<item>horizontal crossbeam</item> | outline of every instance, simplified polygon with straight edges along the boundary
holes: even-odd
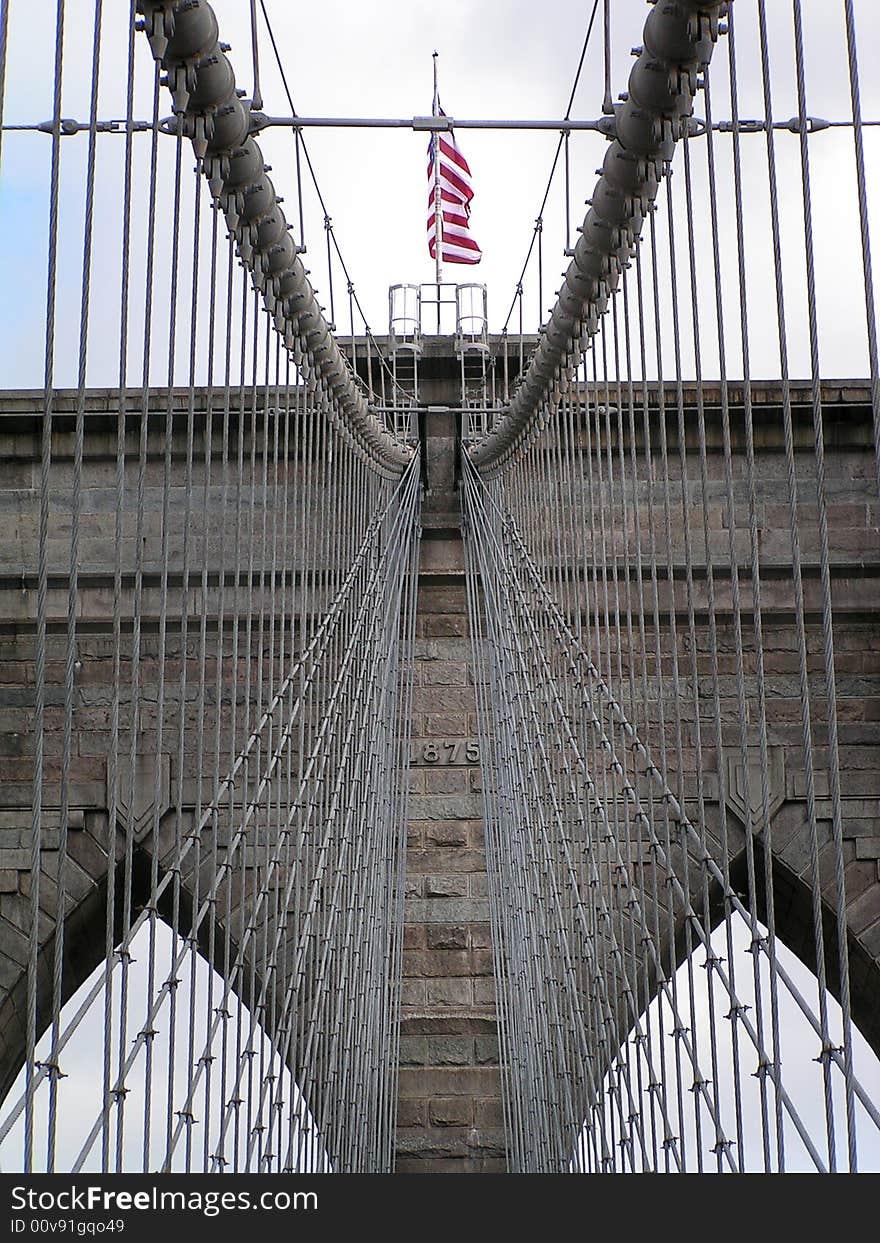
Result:
[[[463,119],[446,116],[380,117],[332,117],[272,116],[259,112],[251,113],[251,128],[254,133],[267,128],[290,128],[296,130],[312,128],[401,129],[419,132],[447,132],[453,129],[520,131],[550,131],[565,134],[577,132],[597,132],[609,137],[614,137],[615,125],[613,117],[605,116],[594,119],[505,119],[497,118]],[[851,119],[830,120],[811,116],[801,118],[794,116],[787,120],[768,123],[761,119],[718,120],[709,127],[703,118],[690,118],[689,137],[695,137],[706,133],[709,128],[716,132],[750,134],[765,133],[768,129],[798,134],[804,127],[808,135],[836,128],[853,128]],[[1,126],[3,131],[54,133],[54,121],[12,123]],[[89,122],[63,117],[60,122],[60,135],[69,136],[89,131]],[[110,119],[97,122],[97,133],[126,133],[127,122],[123,119]],[[160,121],[159,130],[170,136],[176,136],[176,121],[172,116]],[[131,133],[150,132],[152,123],[143,119],[131,122]],[[862,127],[880,127],[880,120],[863,120]]]

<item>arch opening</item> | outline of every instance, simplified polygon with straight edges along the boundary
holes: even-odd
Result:
[[[127,956],[116,956],[107,982],[104,962],[97,966],[61,1010],[60,1031],[76,1023],[59,1059],[60,1074],[46,1073],[52,1042],[51,1027],[44,1032],[36,1047],[31,1133],[33,1171],[331,1173],[332,1163],[322,1135],[290,1069],[290,1050],[276,1045],[257,1016],[259,1007],[235,995],[193,942],[176,933],[161,917],[146,920],[132,939]],[[25,1169],[27,1066],[23,1066],[7,1095],[0,1118],[0,1170],[11,1172]],[[76,1015],[90,995],[93,1002],[77,1022]],[[63,1100],[63,1126],[52,1126],[52,1115],[59,1117]]]
[[[658,990],[619,1049],[576,1143],[570,1170],[576,1173],[616,1170],[631,1172],[809,1172],[850,1169],[850,1127],[859,1171],[880,1171],[880,1127],[855,1090],[848,1112],[846,1070],[829,1053],[792,992],[774,979],[767,954],[754,946],[752,927],[737,916],[718,925],[709,939],[710,953],[697,947]],[[815,1016],[821,1014],[818,979],[807,965],[777,936],[775,942],[776,961]],[[863,1034],[852,1025],[852,1079],[871,1100],[880,1093],[880,1060]],[[843,1017],[839,1003],[826,992],[824,1027],[833,1050],[843,1049]],[[738,1004],[733,1005],[728,987],[718,987],[718,970],[726,974]],[[766,944],[769,931],[759,922],[754,931]]]

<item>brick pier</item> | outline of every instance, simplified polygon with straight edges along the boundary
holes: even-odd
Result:
[[[451,486],[452,413],[433,414],[429,483],[424,514],[420,564],[411,755],[396,1172],[503,1173],[506,1165],[488,903],[477,729],[460,523]]]

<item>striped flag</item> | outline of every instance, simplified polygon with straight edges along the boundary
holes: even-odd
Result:
[[[436,259],[436,233],[434,157],[435,143],[439,150],[439,180],[442,216],[441,262],[472,264],[479,263],[482,253],[469,231],[470,203],[473,197],[470,167],[458,147],[453,130],[432,135],[428,150],[429,207],[427,226],[430,258]],[[437,115],[445,116],[440,108]]]

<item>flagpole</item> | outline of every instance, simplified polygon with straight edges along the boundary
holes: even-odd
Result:
[[[439,133],[435,130],[432,135],[433,147],[435,239],[435,276],[437,288],[437,331],[440,332],[440,287],[442,279],[441,261],[442,251],[442,197],[440,175],[440,142]],[[439,116],[438,69],[438,53],[435,49],[433,53],[433,67],[434,87],[432,113],[434,117]]]

